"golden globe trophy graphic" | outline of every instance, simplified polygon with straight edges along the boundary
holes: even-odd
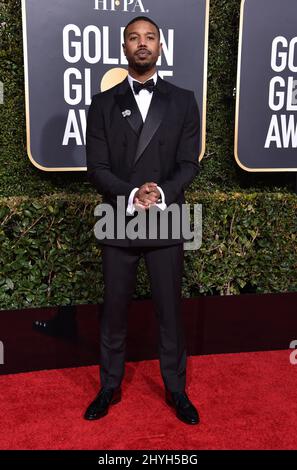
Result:
[[[129,72],[125,69],[121,68],[113,68],[104,74],[100,84],[100,91],[102,92],[106,91],[114,86],[115,86],[120,83],[127,77],[128,73]]]

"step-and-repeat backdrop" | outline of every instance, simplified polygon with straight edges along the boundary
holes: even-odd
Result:
[[[297,105],[297,0],[243,0],[241,6],[241,18],[238,63],[237,94],[235,136],[235,157],[239,166],[248,171],[297,171],[297,123],[296,119]]]
[[[194,91],[201,113],[200,161],[205,151],[206,115],[207,62],[209,0],[72,0],[23,0],[23,21],[28,155],[34,165],[46,171],[86,170],[85,145],[86,116],[93,94],[107,89],[124,79],[127,73],[127,62],[122,49],[124,27],[134,17],[142,15],[151,17],[160,26],[163,51],[157,65],[161,77],[177,85]],[[297,109],[297,4],[296,0],[242,0],[241,4],[237,84],[234,154],[238,165],[246,171],[297,171],[297,126],[295,117]]]
[[[38,168],[47,171],[73,171],[86,170],[85,142],[86,118],[92,95],[109,88],[124,79],[127,74],[127,62],[122,49],[124,26],[136,16],[149,16],[160,26],[163,51],[157,64],[159,76],[177,85],[194,91],[200,111],[201,117],[200,160],[205,150],[206,95],[207,63],[208,17],[209,7],[208,0],[53,0],[22,0],[24,51],[27,139],[27,149],[30,160]]]

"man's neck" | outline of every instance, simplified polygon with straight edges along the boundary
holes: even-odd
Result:
[[[152,70],[149,70],[149,71],[142,74],[140,74],[136,71],[134,69],[128,68],[128,72],[131,77],[136,80],[142,83],[143,83],[150,79],[156,72],[157,71],[156,68]]]

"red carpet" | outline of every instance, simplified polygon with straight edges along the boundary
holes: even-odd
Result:
[[[127,363],[123,391],[123,397],[120,403],[111,407],[107,416],[98,421],[88,422],[81,419],[85,408],[97,393],[99,376],[97,367],[88,367],[45,371],[4,376],[0,376],[1,398],[0,416],[1,422],[0,449],[121,449],[165,450],[189,449],[297,449],[296,425],[297,417],[297,365],[291,365],[289,361],[290,350],[279,351],[188,357],[187,393],[200,412],[201,424],[194,426],[189,426],[177,420],[172,409],[167,406],[163,399],[163,390],[158,361]]]

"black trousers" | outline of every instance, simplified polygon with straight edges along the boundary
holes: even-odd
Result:
[[[181,313],[181,288],[184,257],[183,244],[172,245],[174,246],[125,248],[106,245],[102,245],[102,260],[104,283],[104,302],[101,319],[100,350],[100,379],[102,387],[113,388],[120,386],[124,374],[125,366],[127,319],[127,311],[135,289],[137,269],[140,258],[143,254],[150,279],[152,297],[159,325],[159,356],[161,373],[165,387],[172,391],[181,391],[185,390],[186,374],[186,355],[185,338]]]

